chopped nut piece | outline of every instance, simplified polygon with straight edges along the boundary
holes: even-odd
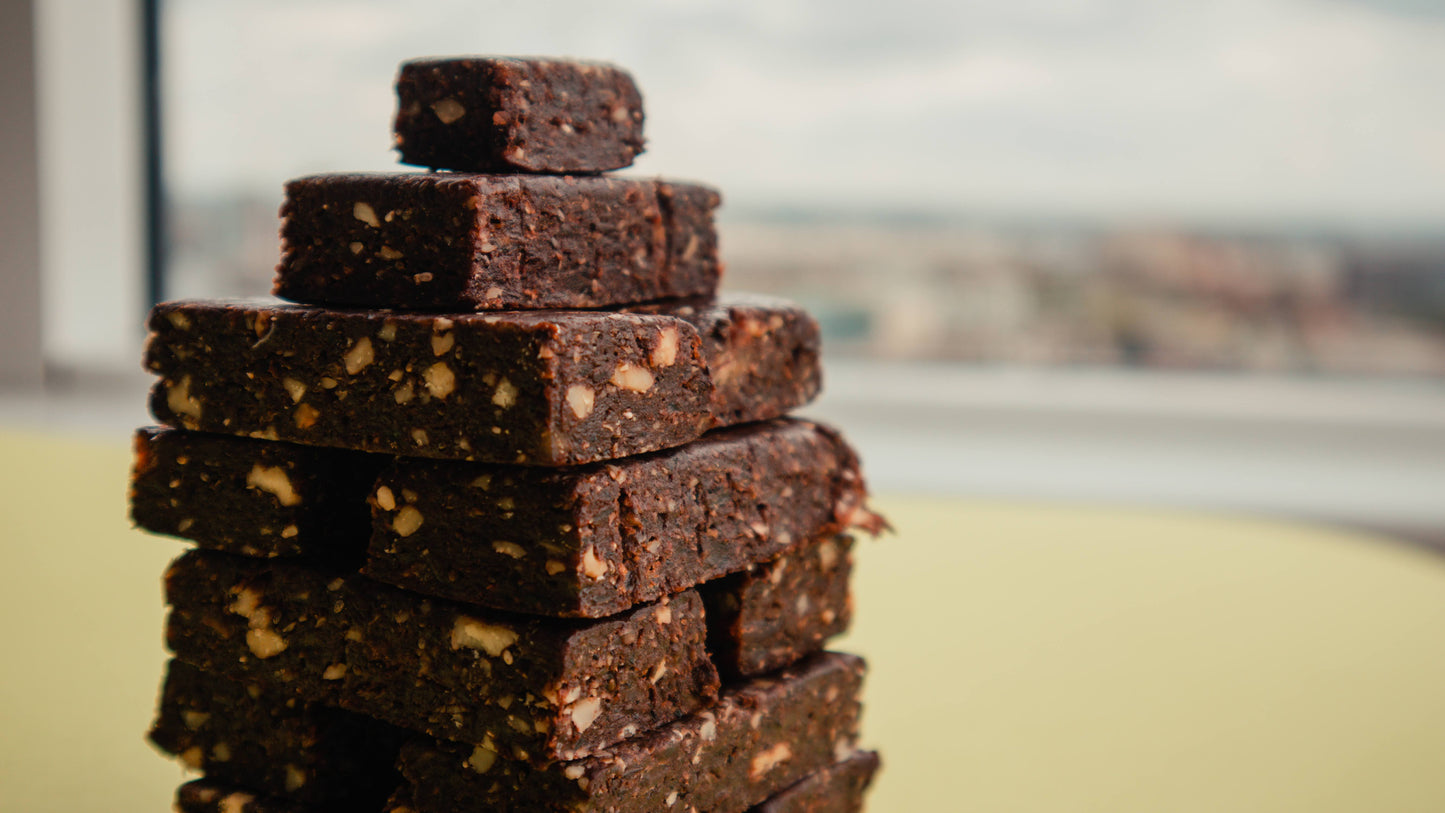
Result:
[[[670,366],[675,363],[679,345],[677,330],[669,327],[662,330],[657,344],[651,354],[651,359],[654,365],[662,367]]]
[[[593,411],[595,400],[595,392],[585,385],[576,384],[569,387],[566,394],[566,399],[573,414],[579,419],[586,419]]]
[[[445,125],[449,125],[465,116],[466,110],[458,101],[449,97],[433,103],[430,107],[438,119]]]
[[[309,404],[301,403],[296,409],[293,414],[293,419],[298,429],[307,429],[314,426],[321,413]]]
[[[513,405],[516,401],[518,395],[518,391],[515,386],[505,378],[501,378],[497,384],[492,399],[493,404],[499,407],[507,408]]]
[[[435,398],[444,399],[456,389],[456,378],[451,369],[443,362],[436,362],[425,370],[423,376],[430,394]]]
[[[421,512],[411,505],[405,505],[398,511],[392,523],[393,530],[399,535],[403,537],[409,536],[422,526],[423,518]]]
[[[505,626],[490,624],[465,616],[458,616],[453,628],[451,638],[452,649],[459,649],[463,647],[482,650],[492,657],[498,657],[509,647],[516,643],[519,637],[517,632]]]
[[[353,215],[356,219],[361,221],[374,228],[378,228],[382,225],[372,206],[365,202],[356,202],[353,207]]]
[[[454,345],[454,338],[453,334],[449,332],[433,334],[430,341],[434,356],[441,356],[448,352]]]
[[[572,706],[570,712],[573,724],[579,732],[585,732],[593,723],[601,712],[601,699],[593,697],[587,697],[577,701]]]
[[[353,344],[344,357],[343,361],[347,373],[354,376],[374,361],[374,352],[369,338],[363,336]]]
[[[389,487],[384,485],[377,488],[375,495],[377,505],[384,510],[389,511],[394,510],[396,506],[394,494]]]
[[[268,628],[254,628],[247,631],[246,640],[249,650],[258,658],[265,659],[273,657],[286,650],[288,644],[278,633]]]
[[[611,383],[621,388],[636,392],[646,392],[652,389],[654,382],[654,376],[648,369],[623,362],[618,365],[611,379]]]
[[[304,396],[308,389],[306,384],[293,378],[283,378],[282,383],[294,403],[298,403]]]
[[[268,492],[274,495],[283,506],[293,506],[302,502],[302,498],[295,490],[285,469],[278,467],[267,467],[256,464],[249,472],[246,479],[247,486]]]
[[[597,556],[595,550],[589,546],[582,554],[582,570],[585,575],[594,580],[602,578],[606,573],[608,569],[608,563]]]
[[[515,559],[522,559],[525,555],[525,551],[521,546],[511,542],[503,541],[495,541],[492,546],[495,551]]]
[[[167,404],[172,411],[180,415],[199,420],[203,411],[200,401],[190,395],[191,376],[185,375],[178,384],[172,385],[167,391]]]
[[[498,756],[496,752],[481,745],[475,747],[471,755],[468,760],[468,765],[475,771],[480,774],[486,773],[494,764]]]
[[[755,780],[772,770],[792,757],[792,751],[788,743],[777,743],[776,745],[756,755],[751,762],[750,776]]]

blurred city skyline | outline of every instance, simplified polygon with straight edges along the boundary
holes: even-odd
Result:
[[[890,212],[1219,227],[1308,228],[1445,232],[1445,17],[1437,3],[1328,0],[1223,0],[1212,4],[1146,3],[1135,0],[1028,0],[1014,3],[692,2],[633,0],[603,6],[570,0],[517,4],[432,0],[399,6],[374,2],[260,0],[240,6],[173,0],[164,23],[169,178],[180,199],[213,197],[219,189],[243,196],[279,195],[281,181],[304,172],[396,168],[388,139],[395,65],[403,59],[437,53],[542,53],[610,59],[634,71],[647,99],[649,150],[634,171],[694,178],[720,186],[733,212]]]

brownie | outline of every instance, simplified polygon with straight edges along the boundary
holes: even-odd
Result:
[[[370,531],[369,517],[362,507],[379,471],[391,458],[384,456],[205,433],[151,427],[136,430],[129,508],[135,525],[147,531],[188,539],[208,549],[260,557],[297,557],[359,566]]]
[[[401,781],[394,764],[407,732],[358,714],[301,701],[295,696],[209,674],[178,660],[172,660],[164,685],[157,718],[148,736],[163,751],[179,757],[190,768],[203,771],[208,778],[236,783],[252,790],[326,808],[379,808]]]
[[[718,690],[718,676],[706,653],[703,603],[692,590],[605,620],[584,623],[470,612],[448,602],[430,602],[398,590],[379,590],[368,597],[358,628],[365,632],[348,647],[348,676],[342,705],[439,737],[486,745],[513,758],[540,761],[577,758],[607,748],[618,741],[665,724],[710,703]]]
[[[389,173],[316,175],[289,181],[282,210],[282,257],[277,269],[275,293],[285,299],[321,305],[461,312],[482,310],[603,307],[673,297],[706,296],[715,292],[720,274],[713,211],[721,202],[717,191],[697,185],[643,179],[456,174]]]
[[[725,677],[756,675],[774,670],[822,649],[826,640],[848,630],[853,607],[848,583],[852,567],[852,538],[845,535],[819,537],[794,548],[772,561],[703,585],[700,589],[705,602],[709,629],[709,644],[716,666]]]
[[[698,332],[714,384],[712,409],[718,426],[782,416],[794,408],[811,402],[821,389],[820,337],[818,323],[802,308],[781,298],[750,294],[727,293],[712,301],[689,301],[639,306],[628,310],[677,316],[691,322]]]
[[[551,466],[585,463],[680,445],[698,437],[714,422],[709,405],[712,387],[693,326],[671,316],[574,311],[441,316],[249,303],[184,301],[161,304],[151,312],[145,367],[162,378],[151,392],[151,411],[162,423],[181,428],[375,452]]]
[[[336,705],[437,737],[479,744],[536,762],[576,758],[686,715],[713,700],[719,680],[706,651],[703,603],[694,590],[599,621],[574,621],[507,615],[424,598],[353,576],[336,576],[310,567],[194,550],[175,561],[166,577],[172,611],[166,638],[177,657],[209,671],[277,687],[308,700]]]
[[[245,558],[194,549],[173,561],[165,575],[166,598],[171,607],[166,629],[166,642],[176,657],[204,670],[236,680],[270,686],[313,701],[339,704],[348,667],[346,658],[347,604],[356,604],[351,587],[341,572],[278,564],[282,560]]]
[[[858,751],[831,766],[817,771],[754,808],[750,813],[862,813],[865,794],[881,762],[876,751]]]
[[[374,521],[366,575],[412,590],[499,609],[545,615],[601,617],[767,560],[801,541],[835,533],[857,523],[874,529],[878,521],[864,506],[865,492],[855,453],[834,431],[813,422],[784,419],[715,431],[681,448],[608,463],[558,470],[401,458],[382,472],[371,500]]]
[[[394,122],[395,142],[402,163],[435,168],[478,172],[539,173],[597,172],[628,167],[643,149],[643,111],[641,95],[627,71],[605,63],[531,58],[467,57],[403,62],[397,81],[398,111]]]
[[[666,810],[718,813],[741,813],[853,752],[860,710],[859,697],[864,668],[861,658],[824,652],[792,668],[727,689],[715,707],[622,743],[599,755],[540,768],[500,757],[488,748],[411,742],[403,747],[400,762],[411,809],[419,813],[526,813],[606,811],[610,813],[655,813]]]

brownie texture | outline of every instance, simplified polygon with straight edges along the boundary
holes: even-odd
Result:
[[[821,388],[820,335],[818,324],[804,309],[784,299],[754,294],[727,293],[710,302],[698,300],[631,307],[634,312],[670,315],[690,321],[698,331],[714,385],[712,408],[717,426],[777,417],[814,400]]]
[[[789,669],[730,688],[712,708],[619,744],[603,754],[541,768],[501,758],[487,748],[411,742],[403,747],[400,762],[410,808],[418,813],[528,813],[605,811],[609,813],[656,813],[661,810],[695,813],[741,813],[853,752],[860,710],[859,696],[864,668],[861,658],[825,652]]]
[[[322,806],[310,805],[295,800],[262,795],[236,784],[207,777],[185,783],[178,788],[174,806],[175,813],[344,813],[342,809],[333,809]],[[370,813],[383,809],[380,805],[374,807],[368,804],[350,804],[344,810],[348,813]]]
[[[342,705],[411,727],[437,737],[480,744],[518,760],[572,759],[607,748],[618,741],[668,723],[710,702],[716,694],[719,678],[706,654],[703,603],[691,590],[606,620],[586,623],[472,613],[446,602],[421,601],[403,591],[383,590],[370,597],[359,624],[365,633],[348,648],[348,675]]]
[[[303,701],[292,695],[206,673],[181,661],[171,661],[163,688],[158,714],[148,737],[161,750],[178,757],[190,768],[203,771],[207,778],[236,783],[259,793],[286,798],[323,809],[379,808],[401,781],[394,764],[407,732],[364,716]]]
[[[192,550],[173,561],[164,576],[166,599],[171,608],[166,627],[166,643],[177,658],[198,668],[236,680],[268,686],[312,701],[339,704],[347,671],[346,635],[354,606],[353,590],[342,573],[200,550]]]
[[[705,296],[715,293],[720,273],[713,210],[721,203],[717,191],[698,185],[642,179],[462,174],[389,173],[316,175],[289,181],[282,210],[282,257],[277,269],[275,294],[286,299],[320,305],[460,312],[483,310],[603,307],[674,297]]]
[[[551,466],[586,463],[681,445],[701,435],[714,422],[709,403],[713,391],[695,329],[685,320],[667,316],[574,311],[442,316],[248,303],[194,301],[165,303],[152,310],[145,364],[159,379],[150,396],[151,411],[159,421],[173,427],[382,453]]]
[[[400,458],[382,472],[370,500],[373,514],[372,539],[365,572],[370,577],[422,593],[510,611],[559,616],[602,617],[772,558],[802,541],[835,533],[855,524],[875,529],[878,519],[865,508],[866,493],[855,453],[835,431],[816,423],[781,419],[715,431],[681,448],[603,464],[556,470]]]
[[[363,506],[379,471],[390,457],[207,433],[150,427],[136,431],[129,505],[133,522],[143,530],[191,540],[201,547],[249,556],[304,558],[359,567],[371,526]]]
[[[300,565],[193,550],[174,561],[165,579],[172,611],[166,637],[177,658],[212,672],[283,689],[307,700],[335,705],[433,736],[487,746],[515,758],[540,762],[577,758],[691,713],[715,698],[719,678],[706,653],[703,603],[694,590],[607,619],[583,622],[508,615],[428,599],[353,576],[338,576]]]
[[[880,764],[877,752],[857,751],[833,765],[818,770],[750,809],[748,813],[861,813],[866,792]],[[176,807],[179,813],[321,813],[325,809],[289,800],[262,796],[240,786],[207,778],[185,784],[178,790]],[[386,813],[417,813],[409,787],[401,785],[384,805]],[[349,807],[353,813],[369,813],[383,809],[368,804]]]
[[[815,772],[756,807],[751,813],[861,813],[864,807],[864,796],[880,765],[879,755],[873,751],[858,751],[833,765]]]
[[[728,678],[761,674],[780,668],[822,649],[828,639],[848,630],[853,607],[848,583],[852,567],[852,538],[846,535],[820,537],[795,547],[774,560],[705,584],[700,589],[705,601],[709,631],[709,645],[717,668]]]
[[[644,148],[642,98],[630,74],[615,66],[597,62],[478,56],[403,62],[396,84],[399,108],[394,121],[395,144],[402,163],[433,168],[479,172],[540,173],[598,172],[628,167]]]

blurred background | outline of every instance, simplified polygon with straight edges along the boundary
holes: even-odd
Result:
[[[1378,588],[1354,594],[1331,580],[1170,589],[1117,611],[1130,618],[1171,608],[1185,621],[1306,591],[1325,613],[1382,620],[1353,628],[1363,642],[1419,635],[1406,660],[1330,698],[1399,694],[1390,677],[1424,686],[1440,672],[1445,585],[1436,555],[1445,545],[1445,7],[1428,0],[1220,0],[1210,3],[1077,0],[834,2],[664,0],[497,2],[0,0],[5,111],[1,156],[0,433],[90,443],[123,461],[129,429],[146,421],[140,351],[143,313],[156,298],[265,295],[278,254],[276,213],[285,179],[316,171],[396,169],[389,134],[395,64],[413,56],[470,53],[566,55],[615,61],[633,72],[646,98],[648,151],[630,172],[697,179],[720,187],[725,286],[790,296],[814,310],[825,330],[829,390],[812,412],[842,426],[861,449],[874,488],[902,508],[899,539],[869,549],[862,573],[908,558],[890,589],[907,592],[928,564],[1019,534],[1030,559],[968,572],[973,586],[1016,597],[1045,571],[1063,577],[1059,619],[1100,612],[1099,636],[1118,618],[1103,606],[1160,574],[1086,563],[1099,582],[1076,580],[1075,542],[1136,561],[1161,554],[1122,539],[1197,540],[1199,560],[1166,568],[1238,574],[1305,527],[1327,538],[1279,552],[1272,573],[1310,573],[1322,551],[1343,545],[1365,558],[1334,563]],[[1262,769],[1250,787],[1300,789],[1298,809],[1318,809],[1341,765],[1361,767],[1361,800],[1390,785],[1422,796],[1376,809],[1427,809],[1445,788],[1410,768],[1425,745],[1390,727],[1285,782]],[[1173,793],[1129,795],[1139,778],[1116,761],[1118,784],[1076,784],[1070,802],[1030,803],[1023,779],[977,809],[1211,809],[1178,804],[1195,782],[1156,766]],[[937,668],[983,641],[1007,642],[1019,672],[1060,645],[1000,621],[988,634],[917,662]],[[1427,720],[1445,730],[1443,702],[1423,695],[1395,713],[1414,736]],[[960,751],[930,746],[976,778],[994,775],[984,742]],[[978,698],[958,727],[1011,720],[992,700]],[[1297,809],[1262,790],[1230,799],[1230,809]],[[1142,690],[1126,680],[1154,641],[1119,653],[1120,693]],[[1331,671],[1302,657],[1274,690]],[[861,585],[859,623],[894,606],[883,586],[871,605]],[[1230,641],[1259,620],[1241,611],[1213,632]],[[1144,726],[1134,758],[1157,752],[1169,735]],[[1399,580],[1420,579],[1420,602],[1400,609]],[[1043,684],[1013,712],[1061,696],[1058,684]],[[1034,742],[1079,734],[1067,713]],[[1410,559],[1371,583],[1372,556]],[[1316,645],[1351,652],[1317,616]],[[859,629],[860,650],[892,637],[880,626]],[[958,611],[945,594],[916,608],[936,616]],[[879,798],[905,800],[904,780],[884,778]],[[1176,603],[1193,589],[1216,603]],[[1284,694],[1256,696],[1263,714]],[[1216,745],[1252,736],[1230,728]]]

